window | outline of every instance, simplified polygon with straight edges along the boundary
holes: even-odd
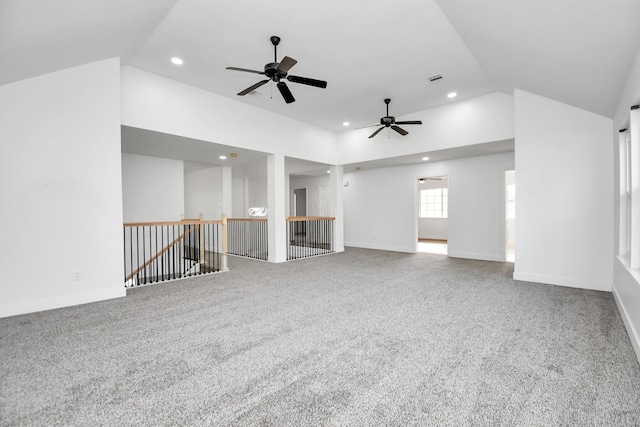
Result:
[[[620,179],[619,208],[620,219],[619,226],[619,247],[618,254],[622,256],[628,256],[630,250],[631,210],[631,180],[630,145],[629,132],[625,129],[620,131],[619,140],[619,161]]]
[[[419,218],[448,218],[448,188],[434,188],[432,189],[426,189],[420,190],[420,207]]]
[[[629,269],[636,270],[640,269],[640,215],[640,182],[640,156],[636,153],[640,153],[640,110],[638,106],[632,106],[630,114],[629,129],[620,129],[619,140],[619,192],[618,196],[619,208],[619,216],[618,231],[619,241],[618,254],[628,259]]]
[[[631,167],[632,169],[631,158],[631,141],[627,134],[627,138],[625,146],[625,176],[625,203],[626,211],[625,213],[626,217],[625,232],[626,254],[631,253],[631,222],[632,214],[631,210],[632,202],[631,198],[632,190]]]

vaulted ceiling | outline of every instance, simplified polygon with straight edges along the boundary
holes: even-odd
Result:
[[[509,93],[518,88],[561,101],[611,118],[640,44],[640,0],[619,0],[388,0],[306,2],[298,0],[271,2],[249,0],[0,0],[0,85],[105,58],[120,56],[123,65],[130,65],[311,124],[335,131],[343,130],[342,122],[349,121],[353,127],[376,122],[385,112],[383,98],[392,98],[392,115],[400,116],[497,90]],[[297,102],[286,104],[273,84],[268,84],[241,98],[235,94],[262,79],[261,75],[225,70],[229,66],[261,70],[266,63],[273,61],[272,34],[282,37],[277,57],[289,56],[299,61],[289,73],[328,81],[328,88],[321,89],[288,82]],[[171,63],[170,58],[177,56],[185,61],[180,67]],[[444,77],[433,84],[427,78],[437,74]],[[445,96],[453,90],[459,94],[453,101]]]

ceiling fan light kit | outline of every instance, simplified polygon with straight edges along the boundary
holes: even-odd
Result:
[[[288,71],[298,62],[294,59],[286,56],[278,63],[277,56],[277,47],[281,40],[279,36],[271,36],[270,39],[274,47],[274,62],[268,63],[264,66],[264,71],[259,71],[250,69],[235,67],[227,67],[228,70],[247,72],[266,76],[268,78],[258,82],[237,94],[239,96],[243,96],[248,94],[270,81],[275,82],[286,103],[294,103],[295,99],[287,84],[281,80],[286,80],[295,83],[307,85],[320,88],[327,88],[327,82],[320,80],[292,75],[288,75]]]

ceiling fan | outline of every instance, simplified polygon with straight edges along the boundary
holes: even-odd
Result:
[[[279,36],[272,36],[270,39],[274,47],[274,62],[264,65],[264,71],[260,71],[235,67],[227,67],[226,69],[230,70],[247,72],[257,74],[264,75],[268,78],[257,83],[238,93],[239,96],[243,96],[262,86],[270,81],[276,82],[278,88],[286,103],[291,103],[296,101],[285,82],[280,80],[285,79],[294,83],[298,83],[321,88],[326,88],[328,82],[299,76],[288,75],[288,71],[298,62],[295,59],[285,56],[280,63],[277,60],[277,47],[281,40]]]
[[[376,130],[369,138],[375,137],[382,129],[390,127],[392,129],[404,136],[408,134],[408,132],[396,125],[420,125],[423,123],[419,120],[413,121],[396,121],[394,116],[389,116],[389,104],[391,100],[388,98],[384,100],[386,106],[387,116],[380,118],[380,123],[381,127]]]

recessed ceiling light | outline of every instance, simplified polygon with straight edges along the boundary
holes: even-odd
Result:
[[[346,127],[350,125],[350,122],[346,121],[342,123],[344,127],[345,126]]]
[[[221,156],[220,154],[219,159],[224,160],[228,159],[227,158],[226,156],[222,155]]]
[[[330,170],[327,170],[326,173],[330,173]]]
[[[447,94],[447,97],[450,98],[454,98],[458,95],[457,94],[456,92],[449,92],[451,93]]]
[[[181,65],[183,64],[183,60],[182,59],[177,57],[173,57],[172,59],[171,57],[171,62],[176,65]]]
[[[429,160],[429,157],[423,157],[422,160],[425,161]]]

